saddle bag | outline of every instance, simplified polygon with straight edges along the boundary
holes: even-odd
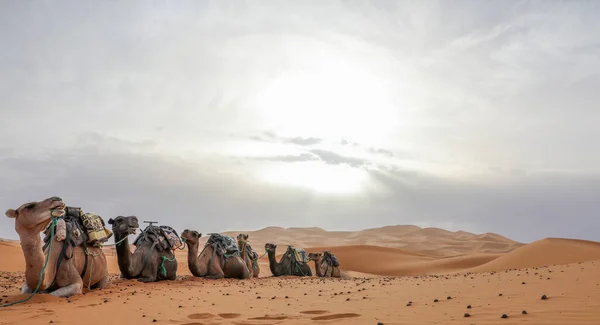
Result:
[[[106,228],[103,220],[100,216],[90,213],[82,213],[80,217],[82,224],[86,231],[88,236],[88,240],[87,243],[90,244],[104,243],[112,236],[112,232]]]

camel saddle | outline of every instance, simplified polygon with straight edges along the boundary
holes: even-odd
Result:
[[[154,226],[152,225],[145,228],[138,236],[133,243],[136,247],[142,244],[147,241],[151,241],[158,251],[174,250],[182,246],[182,242],[177,233],[172,227],[168,226]]]
[[[230,255],[235,254],[239,254],[239,248],[236,240],[232,237],[216,233],[212,233],[206,243],[205,247],[211,245],[216,245],[216,250],[218,255],[223,256],[226,254]]]
[[[296,262],[301,264],[308,263],[309,259],[308,255],[304,249],[295,247],[290,245],[289,247],[288,245],[288,250]]]
[[[85,244],[100,246],[113,236],[112,232],[106,228],[103,220],[100,216],[90,213],[84,213],[80,207],[66,207],[64,216],[62,217],[65,222],[69,240],[73,246],[81,246]],[[46,236],[43,240],[47,243],[49,239],[49,234],[50,226],[44,232]]]
[[[324,259],[327,264],[334,267],[339,267],[339,262],[336,256],[330,252],[328,251],[324,251]]]

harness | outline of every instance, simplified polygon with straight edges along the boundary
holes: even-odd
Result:
[[[149,224],[140,234],[134,241],[134,245],[136,246],[136,250],[144,243],[148,241],[152,242],[150,248],[146,254],[143,259],[142,266],[141,270],[145,269],[145,268],[152,253],[155,249],[161,251],[165,250],[166,247],[170,247],[170,243],[167,239],[162,230],[161,227],[153,226],[153,224],[158,222],[147,221],[143,221]],[[159,272],[165,277],[167,273],[165,265],[164,265],[166,261],[175,262],[176,258],[174,254],[172,260],[166,256],[161,256],[161,262],[159,266]]]
[[[214,258],[219,250],[219,255],[224,257],[221,261],[221,269],[225,272],[226,264],[226,259],[236,256],[240,256],[239,249],[236,242],[231,238],[220,234],[212,233],[214,234],[209,234],[210,236],[205,245],[199,256],[201,256],[208,247],[212,247],[213,251],[207,267],[207,273],[204,277],[209,276],[210,270],[213,264]],[[227,252],[224,241],[233,240],[235,247],[233,253],[229,254]]]
[[[243,246],[241,255],[244,256],[244,261],[246,257],[248,257],[252,263],[252,267],[255,271],[258,267],[258,254],[254,255],[256,253],[255,252],[250,245],[244,240],[245,241],[240,241],[238,242],[238,246]]]
[[[45,231],[45,232],[56,233],[58,220],[64,220],[66,227],[66,236],[63,242],[62,248],[57,258],[54,278],[48,287],[49,291],[54,288],[59,270],[63,260],[69,260],[73,258],[74,250],[75,247],[80,247],[84,248],[84,255],[85,259],[83,269],[79,276],[83,279],[87,271],[89,260],[89,254],[93,257],[98,256],[104,252],[101,251],[97,254],[93,254],[89,252],[87,245],[88,238],[80,219],[65,213],[61,216],[55,217],[56,222],[51,222]],[[48,255],[51,243],[54,238],[51,236],[46,236],[45,240],[46,242],[41,249],[45,252],[48,248]],[[91,273],[90,275],[88,285],[89,290],[91,287]],[[70,256],[67,251],[70,246],[72,248]],[[90,270],[93,266],[93,259],[90,268]],[[74,233],[78,235],[76,238]]]

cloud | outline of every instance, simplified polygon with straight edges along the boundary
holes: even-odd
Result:
[[[311,137],[307,138],[298,137],[294,137],[292,138],[283,138],[283,142],[295,144],[305,146],[315,145],[321,143],[323,139]]]
[[[273,156],[251,157],[247,157],[245,158],[256,160],[268,161],[289,162],[302,162],[318,160],[318,156],[312,154],[306,153],[302,153],[304,154],[294,155],[287,155]]]
[[[0,131],[0,205],[11,208],[27,201],[57,194],[104,216],[131,213],[171,222],[177,227],[196,227],[203,230],[250,229],[270,225],[362,228],[397,223],[453,224],[471,231],[496,231],[510,237],[527,240],[552,235],[597,239],[598,181],[600,151],[591,149],[600,135],[597,90],[600,86],[600,11],[595,3],[582,1],[520,2],[369,2],[358,5],[337,1],[317,6],[310,2],[284,2],[231,6],[218,2],[184,1],[174,5],[167,2],[159,4],[101,2],[81,0],[59,6],[44,6],[24,1],[4,2],[0,11],[0,41],[3,50],[0,65],[0,103],[3,126]],[[264,184],[256,176],[275,161],[290,163],[316,160],[333,166],[346,165],[364,169],[369,175],[364,195],[335,200],[301,190]],[[273,155],[245,160],[227,158],[240,151],[247,155],[254,150]],[[0,218],[0,236],[14,236],[11,222]],[[309,87],[313,82],[326,80],[325,87]],[[265,143],[248,143],[248,138]]]
[[[275,134],[271,132],[264,132],[260,135],[255,135],[249,136],[249,139],[256,141],[264,142],[293,144],[303,146],[310,146],[315,145],[321,143],[324,139],[313,137],[280,137]]]
[[[352,167],[359,167],[364,166],[368,164],[365,160],[359,158],[349,157],[343,156],[332,151],[317,149],[308,151],[316,155],[324,162],[331,165],[337,165],[346,164]]]
[[[375,154],[379,154],[384,155],[389,157],[393,157],[395,155],[391,151],[380,148],[374,148],[372,147],[368,149],[369,152]]]

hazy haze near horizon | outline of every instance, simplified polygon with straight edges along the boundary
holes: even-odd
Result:
[[[143,219],[201,231],[251,230],[269,226],[321,227],[330,230],[351,230],[399,224],[411,224],[474,232],[495,232],[522,242],[552,236],[600,240],[600,152],[596,143],[600,136],[600,3],[591,1],[327,1],[219,2],[197,1],[159,2],[134,1],[122,2],[73,1],[49,2],[3,1],[0,5],[0,107],[2,114],[0,133],[0,206],[4,209],[55,195],[106,218],[134,214]],[[1,217],[0,237],[17,239],[12,220]]]

